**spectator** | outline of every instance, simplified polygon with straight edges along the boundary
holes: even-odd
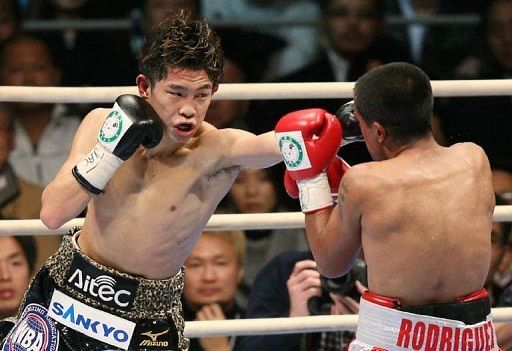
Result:
[[[512,204],[512,165],[505,162],[500,162],[499,160],[491,164],[492,171],[493,177],[493,185],[495,192],[505,199],[508,204]]]
[[[259,20],[264,21],[274,20],[293,21],[299,19],[307,19],[318,16],[318,8],[314,0],[296,0],[292,1],[284,0],[271,1],[261,0],[219,0],[213,1],[201,0],[201,9],[204,16],[207,20],[215,25],[215,21],[232,21],[239,22]],[[284,40],[285,46],[280,50],[275,52],[266,71],[259,74],[263,81],[276,80],[302,68],[313,60],[317,54],[318,44],[318,32],[315,26],[294,25],[274,26],[265,25],[257,31]],[[265,42],[250,42],[254,45],[261,45]]]
[[[126,60],[131,55],[127,40],[127,31],[94,29],[90,30],[79,30],[72,28],[67,28],[57,31],[48,31],[38,34],[48,44],[57,64],[62,70],[62,85],[67,86],[98,86],[131,85],[135,83],[133,78],[136,67],[133,60]],[[134,5],[132,0],[114,0],[107,2],[99,0],[33,0],[27,9],[27,18],[31,19],[65,21],[120,17],[125,18]],[[92,106],[84,107],[88,109]]]
[[[79,124],[79,119],[67,115],[65,106],[59,104],[14,102],[8,104],[15,121],[15,147],[10,156],[9,160],[16,173],[26,180],[41,186],[47,185],[56,174],[66,159],[70,149],[73,136]],[[10,38],[0,49],[0,85],[23,86],[57,86],[60,82],[60,70],[55,66],[46,44],[38,38],[24,34],[19,34]]]
[[[272,37],[257,33],[238,30],[222,29],[218,31],[221,38],[221,43],[225,58],[224,70],[221,83],[249,83],[258,81],[271,53],[279,48],[283,44]],[[234,127],[244,129],[248,129],[247,120],[247,115],[251,101],[249,100],[213,100],[207,113],[206,120],[218,128]],[[256,45],[263,40],[266,45]]]
[[[198,1],[192,0],[147,0],[143,2],[142,13],[138,15],[139,19],[132,30],[130,41],[131,49],[134,57],[138,53],[141,48],[148,33],[165,18],[166,14],[170,11],[187,10],[193,18],[199,16],[199,6]]]
[[[490,97],[469,97],[442,99],[439,114],[441,118],[443,132],[450,143],[465,141],[472,141],[482,146],[489,157],[491,163],[498,161],[512,164],[512,149],[509,144],[512,137],[512,101],[511,96],[494,96]],[[476,39],[470,47],[472,51],[456,69],[453,76],[457,79],[500,79],[512,77],[512,0],[492,0],[487,3],[486,10],[483,14],[483,26],[480,31],[481,37]]]
[[[21,11],[16,0],[0,0],[0,45],[12,35],[19,30],[21,22]]]
[[[262,318],[307,316],[311,314],[307,303],[311,298],[322,294],[322,285],[320,275],[316,270],[316,265],[313,260],[311,252],[307,251],[299,252],[282,252],[265,265],[255,280],[249,299],[246,318]],[[331,332],[327,333],[272,335],[246,336],[240,339],[240,350],[246,351],[255,350],[278,350],[282,351],[309,350],[345,350],[348,344],[355,337],[353,332],[348,331],[344,332]],[[332,300],[331,314],[358,314],[358,302],[351,297],[329,293]],[[358,284],[360,294],[365,289],[362,285]],[[327,346],[328,340],[337,341]]]
[[[493,180],[493,188],[500,201],[499,205],[512,205],[512,171],[509,165],[504,162],[497,161],[491,164]],[[509,235],[506,245],[504,247],[503,254],[498,266],[494,274],[494,283],[498,289],[502,290],[512,282],[512,239]]]
[[[394,61],[408,61],[406,50],[401,48],[399,43],[384,35],[384,14],[385,8],[383,0],[322,0],[320,4],[324,44],[315,61],[295,73],[280,79],[281,82],[339,82],[354,81],[368,70],[383,63]],[[254,119],[250,126],[252,130],[260,132],[273,129],[278,119],[287,112],[305,108],[318,107],[334,113],[342,103],[347,102],[339,99],[310,99],[306,100],[275,100],[271,102],[259,102],[250,114]],[[259,116],[265,116],[264,121]]]
[[[390,29],[390,33],[398,40],[406,46],[413,63],[420,67],[433,79],[447,79],[453,69],[462,59],[472,45],[472,41],[476,33],[474,26],[465,26],[460,24],[450,25],[433,25],[417,23],[411,23],[406,25],[396,26]],[[399,15],[406,19],[413,19],[417,17],[433,17],[437,15],[454,15],[466,10],[465,6],[459,2],[443,0],[393,0],[387,2],[387,15]]]
[[[35,242],[32,236],[2,236],[0,239],[0,320],[15,315],[23,297],[35,268],[35,264],[37,253]]]
[[[17,176],[8,162],[8,158],[14,146],[15,137],[13,120],[8,109],[5,105],[0,104],[0,217],[5,218],[28,219],[38,219],[41,208],[41,203],[42,187],[24,180],[23,178]],[[38,248],[38,257],[34,267],[39,268],[44,262],[58,247],[60,243],[60,236],[50,235],[52,236],[38,236],[35,238]]]
[[[282,189],[281,183],[283,174],[281,166],[275,166],[270,168],[257,170],[247,169],[242,170],[236,179],[228,194],[228,198],[236,213],[264,213],[285,211],[291,209],[286,202],[287,198]],[[292,250],[306,250],[308,246],[304,231],[297,229],[275,229],[271,230],[246,230],[247,246],[247,256],[244,276],[240,288],[239,300],[241,305],[245,306],[254,279],[263,266],[275,256],[282,252]]]
[[[511,222],[493,222],[491,237],[491,260],[489,272],[486,281],[485,286],[488,290],[491,302],[495,307],[499,303],[501,294],[503,290],[502,279],[503,279],[502,272],[499,276],[499,270],[504,258],[510,250],[510,242]],[[507,203],[500,195],[496,194],[496,206],[506,205]],[[510,264],[507,271],[508,274],[510,268]]]
[[[492,297],[494,297],[493,305],[496,307],[512,307],[512,284],[510,278],[510,257],[512,256],[511,233],[511,222],[493,222],[492,243],[492,252],[490,270],[487,283],[492,286]],[[512,324],[508,323],[496,323],[496,332],[498,343],[504,351],[512,349]],[[496,205],[503,205],[508,203],[497,194]],[[507,266],[506,275],[502,270],[501,274],[499,270],[502,269],[505,263]],[[498,260],[501,255],[501,262]],[[494,281],[490,280],[494,277]]]
[[[244,273],[245,250],[245,239],[243,233],[238,231],[209,232],[205,230],[202,234],[185,262],[185,267],[183,301],[185,320],[213,320],[236,319],[241,318],[243,311],[236,301],[236,291]],[[235,337],[204,337],[197,339],[191,339],[189,351],[220,351],[233,349],[236,341]]]

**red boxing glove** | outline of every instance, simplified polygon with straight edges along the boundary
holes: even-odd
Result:
[[[342,139],[342,128],[340,122],[332,115],[322,109],[306,109],[289,113],[282,117],[275,126],[276,137],[287,169],[290,177],[294,180],[299,180],[313,177],[325,170],[331,161],[336,155],[341,145]]]
[[[300,197],[301,208],[304,213],[311,213],[323,208],[332,207],[333,201],[337,201],[339,184],[343,175],[350,167],[344,160],[336,156],[332,160],[325,171],[318,176],[305,180],[296,181],[292,179],[289,172],[285,170],[284,179],[284,183],[287,194],[291,197],[295,199]],[[326,180],[329,188],[325,186]]]

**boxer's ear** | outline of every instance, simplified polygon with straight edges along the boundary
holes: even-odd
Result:
[[[388,135],[388,134],[386,130],[383,125],[378,122],[373,122],[372,125],[372,129],[373,129],[376,136],[378,142],[381,144],[384,142]]]
[[[139,93],[140,96],[146,98],[149,96],[151,85],[151,83],[148,77],[142,74],[139,74],[136,78],[136,83]]]

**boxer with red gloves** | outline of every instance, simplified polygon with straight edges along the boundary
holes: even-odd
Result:
[[[336,155],[342,143],[342,127],[340,122],[336,117],[321,109],[306,109],[289,113],[281,118],[275,126],[276,137],[287,169],[284,180],[287,193],[293,198],[299,197],[302,211],[306,213],[311,213],[321,209],[327,208],[333,205],[332,193],[337,193],[338,185],[342,175],[344,166],[342,161]]]

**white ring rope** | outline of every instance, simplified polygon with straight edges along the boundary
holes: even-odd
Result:
[[[248,84],[230,83],[221,84],[218,91],[214,96],[214,99],[223,100],[292,99],[325,99],[330,98],[335,99],[352,97],[354,82],[327,82],[325,83],[252,83]],[[63,103],[110,103],[118,96],[122,94],[137,94],[136,86],[106,87],[38,87],[16,86],[0,86],[0,101]],[[500,79],[498,80],[444,80],[432,81],[433,92],[435,97],[464,96],[489,96],[512,95],[512,79]]]
[[[206,336],[243,335],[269,335],[303,333],[308,333],[326,331],[355,330],[358,322],[358,315],[325,315],[321,316],[294,317],[282,318],[268,318],[204,321],[187,321],[185,324],[185,336],[193,338]],[[512,307],[492,308],[493,321],[496,323],[512,321]]]
[[[358,315],[340,315],[338,316],[318,316],[283,318],[270,318],[208,321],[187,321],[185,327],[185,336],[190,337],[237,335],[266,335],[319,332],[323,331],[356,330]],[[222,84],[214,98],[243,100],[260,99],[340,98],[352,97],[353,82],[346,83],[269,83],[247,84]],[[87,103],[112,102],[119,94],[137,94],[137,87],[79,87],[75,88],[53,87],[36,87],[0,86],[0,101],[67,103]],[[233,230],[304,228],[304,215],[299,212],[282,212],[280,213],[245,214],[213,214],[205,229],[214,231]],[[435,96],[481,96],[512,95],[512,79],[504,80],[431,81]],[[83,224],[84,218],[75,218],[56,230],[50,230],[39,220],[0,220],[0,236],[13,235],[34,235],[63,234],[73,227]],[[512,322],[512,307],[492,309],[494,322]],[[512,221],[512,206],[496,206],[493,221]]]
[[[274,213],[242,214],[216,214],[211,217],[205,229],[213,231],[234,230],[284,229],[301,228],[305,228],[304,215],[300,212],[278,212]],[[17,235],[17,236],[30,235],[42,235],[63,234],[69,231],[72,227],[83,225],[84,218],[75,218],[57,229],[53,230],[47,228],[39,219],[19,220],[0,220],[0,236]],[[512,204],[505,206],[496,206],[494,213],[493,220],[499,222],[512,221]]]

